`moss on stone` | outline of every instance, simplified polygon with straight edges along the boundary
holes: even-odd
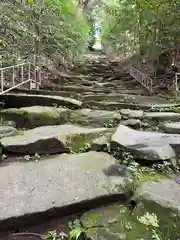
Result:
[[[25,131],[24,129],[17,129],[16,134],[19,135],[23,135]]]
[[[66,138],[67,144],[71,149],[74,153],[75,152],[81,151],[87,147],[87,144],[91,144],[92,140],[99,134],[95,133],[97,134],[90,134],[84,133],[86,134],[75,134],[71,135]]]
[[[86,133],[76,134],[71,134],[62,136],[61,134],[60,138],[62,142],[63,142],[69,147],[70,151],[75,152],[82,152],[88,150],[90,150],[90,146],[93,140],[98,137],[102,136],[108,132],[105,131],[103,132]]]
[[[42,111],[42,109],[35,111],[27,111],[23,109],[14,109],[14,112],[11,108],[8,112],[8,108],[6,111],[2,112],[2,116],[5,116],[5,118],[10,118],[14,120],[17,124],[17,126],[22,127],[28,127],[28,128],[46,125],[53,125],[62,124],[66,123],[69,119],[69,111],[64,109],[53,109],[53,108],[46,111]]]
[[[70,114],[70,122],[76,124],[81,124],[86,125],[87,124],[89,119],[88,116],[83,115],[73,112]]]
[[[137,174],[137,179],[142,180],[143,182],[147,181],[151,181],[163,179],[167,179],[167,176],[164,175],[156,172],[141,172]]]
[[[134,240],[143,239],[149,240],[156,239],[160,240],[177,239],[179,235],[178,220],[171,216],[171,214],[156,212],[156,209],[152,206],[151,210],[147,210],[142,203],[140,203],[135,209],[131,215],[129,211],[125,206],[116,204],[98,209],[92,210],[86,213],[81,217],[81,221],[84,227],[88,229],[87,234],[94,239],[104,239],[109,240],[113,239],[117,240],[122,239]],[[154,213],[157,218],[159,227],[156,227],[151,224],[147,225],[140,221],[140,217],[144,216],[148,211],[150,214]],[[155,232],[159,238],[152,238]],[[154,217],[154,215],[151,216]],[[153,220],[156,221],[156,219]]]

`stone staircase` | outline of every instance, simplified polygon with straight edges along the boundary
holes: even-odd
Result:
[[[157,161],[178,161],[177,155],[180,151],[180,122],[179,104],[170,104],[166,99],[155,96],[150,96],[148,91],[127,73],[121,70],[117,64],[108,62],[104,60],[96,61],[85,64],[85,68],[76,68],[71,76],[64,76],[62,81],[66,81],[66,85],[61,85],[61,79],[52,84],[42,86],[40,90],[17,89],[0,96],[0,100],[4,105],[0,112],[1,122],[0,130],[2,157],[2,161],[0,169],[0,238],[6,236],[8,231],[13,232],[15,228],[22,229],[28,225],[38,224],[53,217],[64,208],[67,215],[81,209],[76,206],[83,206],[83,202],[90,202],[95,199],[99,199],[115,195],[112,189],[103,188],[107,183],[107,178],[101,170],[117,162],[111,150],[119,151],[125,149],[138,158],[142,164]],[[168,206],[180,210],[179,206],[175,206],[171,198]],[[104,152],[104,148],[110,146],[110,153]],[[168,190],[162,187],[158,191],[165,191],[169,197]],[[120,177],[119,185],[123,185],[124,178]],[[152,189],[151,194],[155,194]],[[89,204],[89,208],[93,206]]]

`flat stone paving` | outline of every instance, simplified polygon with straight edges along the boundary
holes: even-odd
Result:
[[[98,197],[108,195],[107,187],[107,179],[102,170],[103,168],[115,163],[115,159],[111,156],[105,153],[96,152],[92,152],[76,154],[63,154],[36,162],[20,163],[14,163],[10,165],[0,167],[0,227],[4,220],[10,219],[13,217],[17,217],[25,216],[28,214],[32,214],[44,212],[51,209],[64,207],[75,203],[79,203],[85,200],[92,200]]]

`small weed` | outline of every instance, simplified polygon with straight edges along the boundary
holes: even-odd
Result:
[[[25,162],[26,161],[31,161],[29,160],[34,161],[32,160],[37,161],[42,157],[38,154],[36,152],[34,156],[26,155],[24,157]]]
[[[79,149],[79,152],[84,153],[84,152],[88,152],[91,148],[91,145],[89,143],[85,143],[84,147]]]
[[[110,120],[109,120],[105,122],[104,123],[104,127],[107,128],[112,128],[116,127],[119,123],[119,120],[117,119],[112,119]]]
[[[152,106],[150,109],[151,112],[172,112],[179,113],[180,112],[180,108],[174,107],[176,106],[163,107],[161,108]]]
[[[49,231],[43,234],[44,237],[48,240],[63,240],[68,239],[68,236],[63,232],[57,233],[57,231],[55,230],[51,231]]]
[[[17,135],[23,135],[25,131],[24,129],[18,129],[16,132]]]
[[[87,238],[87,236],[85,230],[82,226],[81,222],[77,219],[73,222],[70,222],[69,225],[69,240],[86,240]]]
[[[25,161],[29,161],[31,158],[31,156],[29,155],[25,155],[24,158]]]

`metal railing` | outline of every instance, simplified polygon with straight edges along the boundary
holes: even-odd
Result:
[[[175,76],[173,78],[173,90],[175,90],[175,97],[177,98],[179,96],[180,92],[180,81],[178,84],[178,78],[180,77],[180,73],[175,73]]]
[[[136,69],[137,68],[131,67],[130,70],[130,75],[133,77],[144,87],[153,95],[153,82],[149,75],[147,74],[145,74]]]
[[[23,85],[27,84],[29,89],[39,89],[39,85],[41,85],[41,72],[40,68],[36,66],[30,62],[25,62],[27,63],[22,63],[17,65],[5,67],[0,68],[0,95],[1,95],[10,91]]]

